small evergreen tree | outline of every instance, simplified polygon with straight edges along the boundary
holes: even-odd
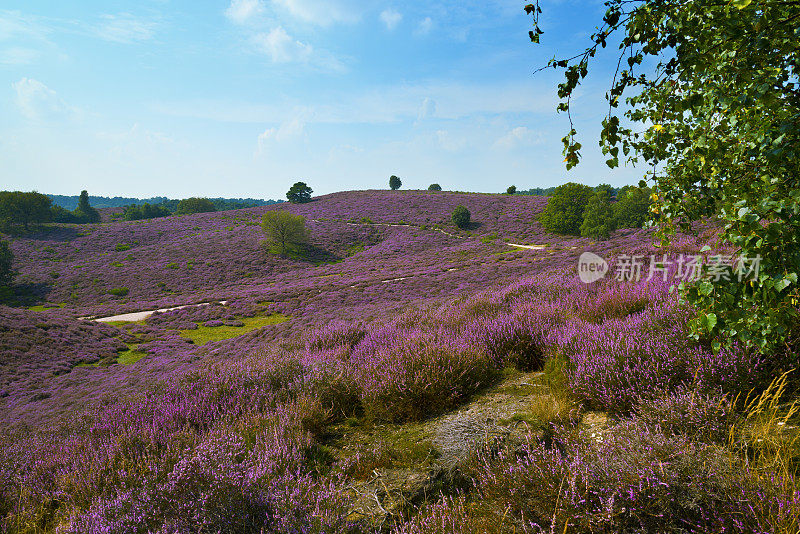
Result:
[[[306,203],[311,201],[311,195],[313,191],[305,182],[296,182],[289,190],[286,196],[289,201],[293,203]]]
[[[459,205],[453,211],[451,217],[452,222],[459,228],[463,229],[467,229],[470,223],[471,215],[469,211],[465,206]]]
[[[515,185],[512,185],[508,187],[506,193],[509,195],[513,195],[516,193],[517,189]]]
[[[78,222],[89,223],[95,223],[100,221],[101,219],[99,212],[90,205],[88,192],[84,189],[80,195],[77,208],[73,212]]]
[[[389,179],[389,185],[391,189],[391,190],[395,190],[399,189],[402,185],[402,182],[398,176],[392,175]]]
[[[436,191],[434,192],[442,191],[442,190],[441,186],[437,183],[434,183],[430,185],[429,184],[428,191]]]
[[[300,247],[308,242],[309,234],[305,224],[305,218],[300,215],[296,215],[284,210],[278,210],[265,213],[262,219],[262,229],[266,235],[268,245],[277,250],[280,254],[285,255],[292,250],[296,250]]]
[[[580,228],[581,236],[586,237],[603,240],[608,239],[611,231],[615,230],[615,223],[614,210],[610,201],[609,194],[606,189],[599,189],[589,200],[584,213],[583,223]]]
[[[573,182],[569,182],[556,188],[539,218],[540,223],[547,229],[557,234],[580,235],[584,211],[589,200],[594,192],[591,187]]]

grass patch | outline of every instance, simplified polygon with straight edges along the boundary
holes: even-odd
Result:
[[[147,354],[146,352],[138,350],[139,344],[130,344],[128,350],[119,353],[117,360],[117,364],[128,365],[133,364],[144,358]]]
[[[30,311],[34,311],[38,312],[47,311],[51,309],[60,309],[65,307],[67,303],[60,303],[56,304],[49,304],[32,306],[27,308]]]
[[[237,337],[249,332],[263,327],[282,323],[288,320],[288,316],[281,314],[273,314],[265,317],[252,317],[239,319],[245,324],[239,327],[227,326],[210,327],[202,326],[194,330],[180,330],[181,337],[192,340],[195,345],[203,345],[209,342],[223,340]]]

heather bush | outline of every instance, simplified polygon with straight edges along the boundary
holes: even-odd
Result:
[[[481,514],[477,509],[474,503],[469,502],[463,493],[452,496],[442,496],[441,500],[429,505],[408,521],[399,525],[392,530],[393,534],[480,534],[503,531],[503,521],[498,522],[496,517],[486,514]]]
[[[635,420],[651,428],[657,428],[666,435],[679,436],[686,436],[694,441],[723,444],[729,441],[731,427],[735,425],[740,417],[729,397],[717,394],[707,394],[696,391],[682,385],[672,393],[658,392],[649,395],[646,393],[638,400],[633,409]]]
[[[305,344],[308,351],[316,351],[341,347],[345,347],[352,348],[360,342],[366,336],[367,332],[363,324],[358,322],[332,321],[321,328],[315,329],[306,334],[306,339]]]
[[[779,532],[797,524],[793,515],[800,501],[800,495],[785,492],[776,481],[756,476],[747,466],[717,446],[693,443],[684,436],[672,436],[634,422],[628,422],[612,427],[598,439],[588,439],[567,428],[555,431],[552,447],[534,440],[522,451],[486,452],[476,461],[472,471],[480,497],[525,524],[525,530],[533,532],[682,532],[687,531],[714,532]]]
[[[450,338],[438,339],[434,335],[417,330],[405,331],[384,330],[381,334],[385,339],[376,340],[367,338],[353,357],[357,364],[359,384],[363,391],[363,401],[366,414],[378,420],[399,421],[419,420],[438,414],[463,402],[472,394],[492,383],[499,374],[499,368],[494,360],[482,349],[462,340]]]

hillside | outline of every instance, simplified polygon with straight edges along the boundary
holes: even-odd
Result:
[[[49,226],[40,233],[12,240],[19,287],[39,300],[28,309],[0,308],[0,440],[0,481],[27,479],[26,492],[50,504],[39,509],[8,482],[0,490],[0,510],[25,510],[41,524],[62,525],[65,532],[138,531],[192,531],[186,517],[200,518],[214,532],[234,517],[250,531],[369,531],[428,532],[441,522],[454,525],[448,532],[537,532],[537,525],[584,529],[605,517],[604,503],[617,498],[629,512],[652,501],[702,487],[705,494],[674,498],[672,515],[717,532],[755,505],[763,507],[757,521],[784,521],[784,489],[739,469],[734,456],[720,453],[731,414],[725,395],[758,385],[765,363],[744,349],[717,353],[687,338],[688,315],[663,280],[580,282],[577,275],[578,256],[589,250],[613,263],[620,256],[649,255],[696,253],[713,238],[714,229],[698,227],[695,235],[678,236],[667,251],[654,248],[651,230],[620,230],[604,243],[547,234],[536,221],[545,197],[402,191],[358,191],[318,197],[313,202],[132,222]],[[285,209],[305,216],[313,241],[303,257],[285,258],[267,252],[258,222],[266,210]],[[82,318],[189,305],[135,322],[105,324]],[[472,211],[472,228],[460,231],[449,220],[457,204]],[[686,422],[670,419],[663,406],[672,406],[697,425],[686,438]],[[629,523],[664,526],[645,512],[629,513]],[[567,493],[560,487],[568,473],[581,481]],[[647,426],[664,418],[664,427]]]

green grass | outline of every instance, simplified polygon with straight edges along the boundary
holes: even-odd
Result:
[[[138,350],[140,344],[130,344],[129,342],[127,350],[119,352],[115,363],[123,365],[129,365],[137,362],[146,356],[146,352]],[[94,363],[81,363],[76,365],[75,367],[99,367],[104,365],[108,365],[115,362],[104,361],[102,360]]]
[[[228,326],[212,327],[201,326],[197,329],[193,330],[180,330],[181,337],[192,340],[197,345],[203,345],[209,342],[223,340],[237,337],[249,332],[266,326],[278,324],[286,321],[290,318],[282,314],[274,314],[264,317],[252,317],[239,319],[245,324],[241,327],[232,327]]]
[[[57,304],[38,305],[27,308],[30,311],[38,311],[36,312],[46,311],[51,309],[64,308],[66,305],[66,303],[59,303]]]

